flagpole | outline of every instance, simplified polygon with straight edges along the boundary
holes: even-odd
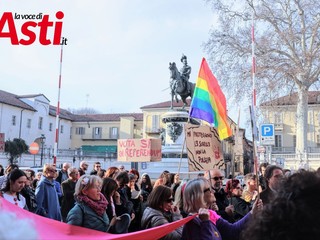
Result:
[[[235,172],[235,159],[236,155],[235,150],[237,150],[238,146],[238,135],[239,131],[240,117],[240,109],[239,107],[238,116],[238,120],[235,133],[234,137],[235,145],[234,149],[233,154],[231,165],[232,169],[231,168],[232,175],[232,179],[234,178]]]
[[[183,153],[186,142],[186,134],[184,137],[184,140],[180,156],[180,162],[179,160],[178,170],[177,174],[181,173],[180,172],[182,160]],[[188,114],[188,119],[187,123],[190,123],[190,117]]]
[[[186,136],[185,136],[182,148],[180,156],[180,162],[179,160],[178,170],[177,174],[180,174],[180,170],[181,166],[183,153],[186,142]]]
[[[60,100],[61,82],[62,65],[63,49],[63,44],[61,44],[60,61],[59,81],[58,84],[58,100],[56,110],[56,122],[55,139],[54,148],[53,161],[53,165],[56,165],[57,159],[57,152],[59,136],[59,124],[60,106]]]
[[[255,80],[256,68],[255,47],[255,33],[254,35],[255,16],[254,7],[252,10],[252,61],[252,85],[253,89],[252,94],[253,94],[252,99],[252,107],[250,107],[251,122],[252,128],[253,144],[253,148],[254,168],[254,172],[257,176],[258,175],[258,171],[257,144],[257,137],[258,135],[256,125],[256,118],[255,114],[256,102],[256,84]],[[258,176],[256,181],[257,187],[258,190],[259,188]]]
[[[255,43],[254,26],[254,12],[253,10],[252,17],[252,29],[251,33],[252,41],[252,78],[253,96],[253,100],[252,98],[253,104],[252,103],[254,109],[256,106],[256,91],[255,80],[256,66],[255,49]],[[254,114],[254,111],[253,112]]]

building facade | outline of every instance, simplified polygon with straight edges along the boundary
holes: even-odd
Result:
[[[162,121],[162,116],[170,110],[171,101],[168,101],[141,107],[142,113],[98,114],[89,114],[83,115],[75,114],[60,108],[58,150],[58,160],[62,158],[72,162],[80,161],[84,159],[93,159],[101,161],[116,161],[117,157],[117,139],[124,139],[151,138],[162,138],[162,136],[165,125]],[[15,138],[23,138],[28,146],[34,141],[38,142],[42,138],[41,145],[41,152],[36,155],[25,154],[22,160],[21,164],[33,165],[29,161],[33,161],[34,165],[39,165],[38,160],[41,154],[45,158],[43,163],[52,162],[56,128],[55,124],[56,120],[56,108],[50,105],[50,101],[42,94],[20,96],[0,90],[0,133],[5,133],[5,140],[12,140]],[[252,168],[252,145],[245,137],[245,133],[244,129],[239,129],[237,137],[233,136],[221,142],[228,175],[232,171],[231,159],[235,159],[235,170],[236,174],[249,172]],[[236,131],[236,123],[229,118],[230,126],[235,134]],[[182,101],[173,104],[175,109],[181,109]],[[4,164],[5,157],[2,153],[2,163]]]
[[[143,134],[142,128],[143,124],[142,113],[104,114],[77,115],[60,108],[58,134],[58,156],[70,158],[74,161],[97,157],[105,160],[107,159],[115,161],[117,157],[117,139],[136,138],[142,138]],[[5,137],[4,141],[19,138],[25,140],[27,146],[36,141],[40,146],[40,152],[34,156],[25,154],[23,159],[33,161],[35,165],[39,165],[40,154],[44,159],[43,163],[52,162],[53,150],[56,139],[56,108],[50,105],[50,101],[42,94],[20,96],[0,90],[0,133],[4,133]],[[3,153],[1,156],[1,163],[6,165],[6,157]],[[21,164],[30,164],[23,161]]]
[[[43,94],[19,96],[0,90],[0,132],[5,134],[5,140],[12,140],[15,138],[21,138],[25,140],[27,145],[29,145],[44,135],[46,148],[53,148],[55,140],[56,120],[56,108],[50,105],[50,102]],[[59,129],[59,148],[66,149],[71,148],[71,139],[72,115],[66,111],[62,110],[60,114]]]
[[[267,161],[273,163],[282,165],[287,168],[293,169],[297,169],[302,167],[316,169],[320,166],[320,91],[310,91],[308,94],[308,109],[307,150],[303,153],[296,153],[296,119],[297,101],[298,95],[295,93],[267,102],[261,104],[260,107],[263,119],[262,118],[263,123],[270,123],[274,124],[274,145],[264,146],[265,151],[261,153],[263,161]]]
[[[233,169],[232,164],[232,159],[235,159],[234,168],[235,175],[241,174],[245,174],[253,171],[253,147],[252,142],[245,137],[245,130],[240,128],[236,138],[235,134],[237,130],[237,124],[230,118],[228,118],[229,123],[231,128],[234,135],[222,141],[222,149],[224,156],[226,171],[225,171],[227,175],[231,174]],[[145,138],[161,138],[161,134],[164,134],[165,123],[162,122],[162,118],[170,109],[171,101],[166,101],[168,102],[164,102],[143,106],[141,109],[143,113],[143,127],[144,131],[143,136]],[[182,105],[183,105],[181,101],[178,103],[174,102],[173,105],[174,109],[181,109]],[[190,105],[190,99],[187,99],[188,105]],[[185,111],[189,111],[189,106],[187,106]],[[187,157],[186,155],[183,157]]]

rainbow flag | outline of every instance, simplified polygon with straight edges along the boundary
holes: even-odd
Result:
[[[203,59],[200,68],[196,84],[195,89],[190,107],[190,117],[197,118],[203,120],[216,128],[219,134],[220,139],[222,140],[232,135],[232,132],[229,125],[227,120],[226,99],[219,85],[217,80],[211,71],[204,57]]]

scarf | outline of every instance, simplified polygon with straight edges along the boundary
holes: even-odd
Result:
[[[96,201],[93,200],[88,197],[89,196],[83,195],[78,195],[78,199],[81,203],[82,202],[93,210],[98,216],[102,217],[103,215],[106,211],[107,206],[108,202],[102,193],[100,193],[100,200]]]

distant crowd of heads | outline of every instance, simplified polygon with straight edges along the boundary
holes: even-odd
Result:
[[[64,163],[60,171],[52,164],[45,164],[42,172],[35,173],[31,168],[23,171],[15,164],[8,165],[5,169],[0,165],[0,180],[1,196],[13,204],[45,217],[75,225],[117,234],[137,231],[158,226],[178,220],[193,214],[200,214],[196,218],[187,224],[167,234],[167,238],[174,239],[195,239],[202,234],[198,226],[209,221],[207,236],[218,236],[223,239],[316,239],[320,232],[320,223],[316,220],[319,213],[320,195],[316,193],[320,186],[320,169],[313,171],[299,170],[295,172],[285,170],[278,166],[265,163],[260,164],[259,174],[249,173],[242,178],[229,176],[228,180],[224,180],[225,172],[218,169],[214,169],[199,173],[197,178],[191,180],[185,179],[181,180],[178,174],[163,171],[158,178],[152,181],[147,173],[140,174],[138,170],[134,169],[126,170],[123,165],[110,167],[104,171],[100,162],[95,162],[91,172],[87,172],[89,164],[85,161],[81,161],[79,168],[72,166],[68,163]],[[82,211],[91,212],[90,217],[82,214]],[[0,237],[3,232],[0,227]]]

